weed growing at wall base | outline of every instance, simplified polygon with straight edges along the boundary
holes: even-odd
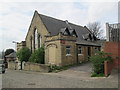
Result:
[[[91,61],[93,65],[93,69],[94,73],[92,73],[92,77],[97,76],[103,76],[104,72],[104,61],[112,61],[112,57],[110,55],[112,54],[103,52],[97,52],[96,54],[90,57],[90,61]]]

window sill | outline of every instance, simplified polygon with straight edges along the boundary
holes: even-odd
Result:
[[[82,54],[78,54],[78,56],[84,55]]]
[[[71,56],[71,54],[66,54],[66,56]]]

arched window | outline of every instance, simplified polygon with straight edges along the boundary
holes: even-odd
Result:
[[[34,31],[34,50],[38,48],[38,33],[36,28]]]
[[[42,35],[38,34],[38,48],[42,47],[41,46],[41,36]]]
[[[32,37],[32,36],[30,38],[30,49],[32,53],[33,42]]]

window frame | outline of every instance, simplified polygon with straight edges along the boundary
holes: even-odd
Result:
[[[71,54],[71,46],[66,46],[66,56],[70,56]],[[69,52],[69,53],[68,54],[68,52]]]
[[[83,55],[82,51],[83,52],[81,45],[80,47],[79,45],[77,49],[78,51],[78,55]],[[80,50],[80,54],[79,52]]]
[[[38,48],[42,47],[41,46],[41,36],[38,32]]]

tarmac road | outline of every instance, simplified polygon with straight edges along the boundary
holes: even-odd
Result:
[[[37,72],[25,71],[11,70],[7,70],[5,74],[3,74],[2,79],[2,87],[5,88],[117,88],[118,86],[118,78],[116,74],[115,75],[111,75],[111,76],[107,78],[105,77],[98,78],[94,78],[90,77],[90,74],[86,72],[82,71],[78,71],[76,70],[75,72],[75,68],[73,69],[68,69],[68,70],[57,73],[43,73]],[[77,69],[79,68],[77,67],[76,67]]]

